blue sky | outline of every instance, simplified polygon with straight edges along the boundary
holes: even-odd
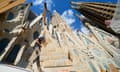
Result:
[[[74,30],[83,28],[83,25],[82,24],[79,20],[75,15],[76,14],[80,14],[80,13],[73,9],[72,9],[70,5],[70,1],[74,1],[87,2],[103,2],[107,3],[105,2],[110,3],[115,3],[118,1],[116,0],[27,0],[27,2],[32,2],[33,3],[33,7],[32,5],[31,9],[36,15],[40,15],[41,12],[43,12],[43,3],[46,2],[47,3],[47,7],[50,12],[53,12],[55,10],[60,14],[67,23],[69,26],[70,24],[70,27]]]

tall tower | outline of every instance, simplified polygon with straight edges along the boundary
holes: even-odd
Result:
[[[64,20],[59,14],[60,13],[54,12],[51,19],[51,22],[54,28],[55,29],[61,33],[63,32],[67,32],[71,34],[72,36],[73,34],[72,29],[70,28]]]
[[[60,28],[65,29],[65,27],[67,27],[66,23],[59,14],[55,11],[53,14],[52,19],[51,17],[51,22],[54,27],[59,27],[59,29],[62,29]]]
[[[92,25],[96,25],[96,26],[105,30],[113,34],[115,34],[108,26],[108,24],[111,24],[107,22],[111,22],[112,17],[113,17],[115,7],[116,8],[115,4],[106,3],[102,3],[90,2],[84,2],[86,3],[82,2],[83,3],[79,2],[71,2],[73,6],[71,7],[73,8],[80,12],[81,13],[91,21],[93,22],[91,23],[95,23]]]

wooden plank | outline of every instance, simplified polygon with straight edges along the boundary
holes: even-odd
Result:
[[[8,4],[7,6],[0,8],[0,13],[6,12],[8,10],[22,3],[24,3],[24,0],[16,0],[16,1]],[[5,5],[6,5],[6,4],[5,3]]]
[[[1,4],[0,9],[8,5],[12,0],[0,0],[0,6]]]

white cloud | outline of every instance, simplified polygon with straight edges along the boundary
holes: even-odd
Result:
[[[81,30],[84,34],[89,35],[90,31],[84,26],[83,27],[82,25]]]
[[[33,5],[38,5],[42,4],[44,0],[35,0],[33,3]]]
[[[55,5],[52,0],[35,0],[33,3],[34,6],[39,6],[40,9],[43,9],[44,8],[44,4],[46,1],[47,5],[48,10],[52,10],[52,6],[54,6]]]
[[[66,24],[72,25],[75,21],[74,12],[70,9],[68,10],[67,10],[62,13],[62,18],[68,23]]]

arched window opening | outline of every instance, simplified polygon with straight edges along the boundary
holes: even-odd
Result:
[[[13,63],[14,62],[19,51],[21,47],[21,45],[19,44],[18,44],[14,45],[14,46],[9,54],[5,60],[4,58],[4,62],[11,63]]]
[[[14,14],[11,12],[10,11],[7,17],[7,20],[12,20],[14,18]]]
[[[4,33],[5,32],[9,33],[10,31],[8,29],[4,29]]]
[[[38,30],[37,32],[36,30],[33,35],[33,39],[34,39],[38,38],[39,34]]]
[[[8,44],[9,43],[9,39],[5,38],[5,39],[0,40],[0,55],[4,52],[5,48]]]

